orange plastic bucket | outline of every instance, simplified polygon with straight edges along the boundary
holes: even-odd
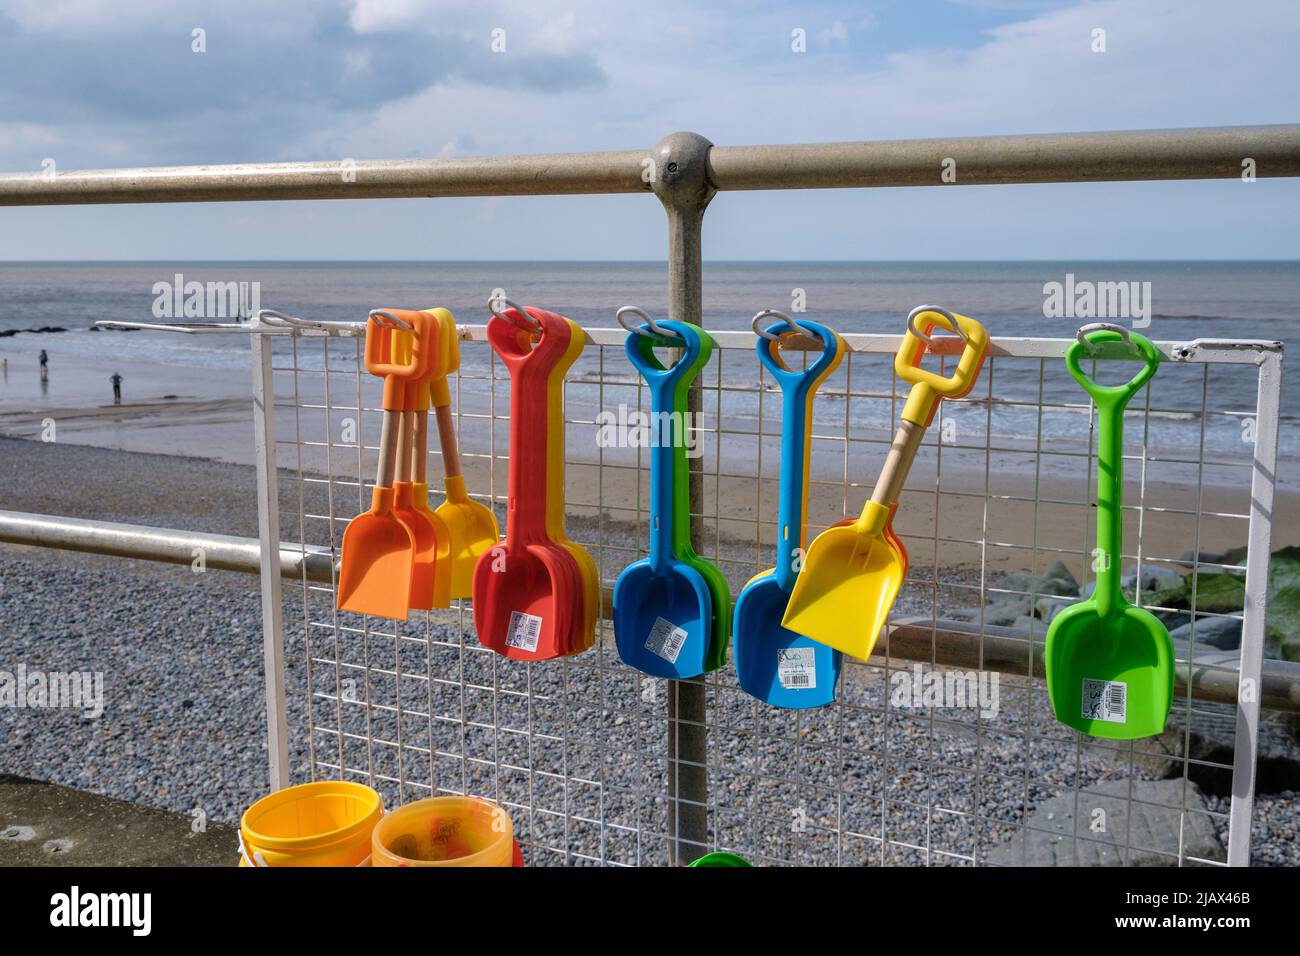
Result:
[[[287,788],[264,797],[248,808],[241,819],[240,834],[243,852],[240,866],[299,867],[354,867],[368,864],[372,832],[383,814],[383,800],[375,790],[362,784],[340,781],[321,781]]]
[[[372,862],[374,866],[403,867],[456,866],[461,867],[509,867],[515,864],[515,846],[512,821],[507,813],[495,803],[474,796],[440,796],[424,799],[401,807],[386,815],[372,831]]]

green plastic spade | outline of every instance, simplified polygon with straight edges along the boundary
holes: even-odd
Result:
[[[689,469],[683,448],[680,452],[680,466],[674,469],[674,500],[673,551],[678,559],[694,568],[703,576],[713,598],[711,638],[704,666],[705,673],[725,666],[730,645],[732,620],[730,591],[726,578],[717,566],[697,553],[691,541],[690,526],[691,503],[689,489]],[[674,392],[674,411],[676,420],[683,423],[683,430],[688,420],[690,377],[681,378]],[[715,344],[705,331],[698,330],[705,345],[699,364],[701,368],[708,360]]]
[[[1070,373],[1093,399],[1098,411],[1097,547],[1098,551],[1096,587],[1092,597],[1057,614],[1046,634],[1045,665],[1049,694],[1058,721],[1092,736],[1111,739],[1135,739],[1161,733],[1172,703],[1174,676],[1173,646],[1166,628],[1152,613],[1127,603],[1119,583],[1122,553],[1123,415],[1130,398],[1154,375],[1161,357],[1149,339],[1116,326],[1096,324],[1080,328],[1079,341],[1071,346],[1064,357]],[[1081,357],[1114,357],[1117,351],[1127,358],[1143,360],[1144,366],[1126,385],[1102,386],[1088,378],[1079,365]]]

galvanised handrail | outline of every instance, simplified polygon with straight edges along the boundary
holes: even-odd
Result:
[[[0,510],[0,543],[192,566],[199,552],[207,569],[258,575],[262,567],[259,539],[185,530]],[[1033,672],[1042,675],[1042,645],[1027,630],[984,625],[982,630],[957,622],[922,618],[902,619],[888,624],[888,638],[879,642],[879,656],[940,666],[971,667],[1023,678],[1026,672],[1026,654],[1031,653]],[[1176,669],[1175,697],[1189,694],[1196,702],[1238,703],[1239,679],[1235,667],[1217,661],[1212,667]],[[281,541],[278,570],[282,578],[330,586],[336,581],[335,559],[328,549]],[[1300,713],[1300,662],[1266,660],[1260,690],[1261,709],[1284,713]],[[612,612],[612,590],[605,585],[602,609],[607,620]],[[979,661],[971,661],[971,637],[982,636]]]
[[[708,183],[718,191],[774,189],[879,187],[1228,178],[1241,177],[1246,160],[1259,178],[1300,176],[1300,125],[1285,125],[871,141],[816,144],[716,147],[707,149]],[[432,160],[340,161],[305,163],[265,163],[0,174],[0,206],[84,204],[596,194],[651,192],[656,178],[671,179],[676,172],[662,142],[654,149]],[[945,162],[953,174],[944,180]]]

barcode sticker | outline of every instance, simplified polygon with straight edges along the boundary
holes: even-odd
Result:
[[[1126,707],[1127,685],[1122,682],[1088,679],[1083,679],[1082,718],[1120,723],[1126,722]]]
[[[669,621],[661,617],[657,617],[645,644],[645,648],[670,663],[675,663],[678,657],[687,637],[687,632]]]
[[[543,621],[542,617],[517,611],[512,611],[507,631],[506,646],[532,652],[536,650]]]
[[[778,678],[782,687],[793,690],[816,689],[815,650],[810,647],[797,648],[779,649],[777,653]]]

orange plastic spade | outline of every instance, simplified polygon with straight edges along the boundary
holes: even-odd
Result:
[[[411,608],[425,610],[447,605],[436,600],[435,589],[436,566],[439,554],[446,555],[449,535],[445,524],[429,509],[421,466],[427,462],[427,434],[421,435],[417,417],[422,417],[420,410],[428,407],[429,381],[444,374],[445,348],[440,341],[440,321],[427,311],[384,310],[410,324],[416,338],[422,341],[420,365],[414,376],[405,382],[399,422],[393,514],[410,529],[415,544],[409,604]]]
[[[409,331],[401,329],[374,312],[368,319],[365,348],[365,362],[368,372],[384,377],[382,406],[383,412],[377,477],[369,511],[354,518],[344,530],[336,607],[343,610],[403,620],[407,619],[416,543],[409,528],[393,514],[396,445],[394,423],[404,402],[405,380],[416,374],[422,357],[423,343]]]

